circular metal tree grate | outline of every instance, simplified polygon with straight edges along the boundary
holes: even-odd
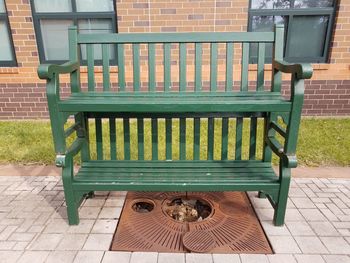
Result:
[[[180,252],[225,253],[272,253],[271,249],[258,220],[245,193],[237,192],[190,192],[186,194],[175,192],[129,192],[127,196],[122,214],[112,243],[111,250],[133,251]]]

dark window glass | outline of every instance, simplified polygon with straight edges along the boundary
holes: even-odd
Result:
[[[291,4],[289,0],[252,0],[251,7],[253,9],[285,9],[290,8]]]
[[[69,26],[73,25],[73,20],[58,20],[50,19],[52,20],[45,19],[40,20],[40,24],[44,53],[46,60],[69,60],[68,45],[68,30]]]
[[[79,32],[83,34],[96,33],[111,33],[112,31],[112,24],[111,20],[105,19],[86,19],[84,20],[79,20],[78,22]],[[94,45],[94,55],[96,59],[102,59],[102,49],[101,45]],[[86,58],[86,46],[82,44],[81,48],[82,52],[82,59],[85,60]],[[114,55],[114,50],[111,45],[110,48],[110,59],[113,59]]]
[[[253,16],[252,19],[252,31],[259,32],[263,32],[272,31],[274,26],[274,24],[284,24],[286,29],[288,22],[288,17],[284,16]],[[250,54],[253,61],[256,61],[257,55],[257,44],[253,43],[250,50],[251,54]],[[271,60],[272,56],[272,44],[267,43],[265,49],[265,56]]]
[[[69,60],[68,39],[68,28],[72,25],[77,25],[80,33],[105,33],[116,32],[116,24],[114,6],[114,0],[32,0],[33,11],[33,15],[38,44],[39,54],[41,62],[63,62]],[[95,45],[94,55],[97,60],[102,58],[101,46]],[[86,46],[81,46],[81,56],[84,61],[86,58]],[[115,61],[115,54],[117,54],[111,46],[110,55],[112,62]]]
[[[327,16],[294,16],[293,21],[292,27],[290,28],[289,35],[290,39],[289,44],[288,54],[286,55],[297,57],[319,57],[323,56],[324,49],[324,45],[329,19]]]
[[[326,62],[328,57],[329,44],[331,36],[334,19],[335,9],[333,0],[251,0],[249,12],[249,27],[250,31],[272,31],[274,24],[284,23],[285,27],[285,42],[284,53],[286,61],[295,62]],[[251,44],[251,58],[254,63],[256,59],[256,45]],[[266,45],[266,55],[270,61],[272,57],[272,45]]]
[[[313,8],[332,7],[333,5],[334,0],[252,0],[251,3],[251,8],[254,9],[281,9],[300,8]]]
[[[5,21],[0,21],[0,39],[1,37],[0,46],[0,51],[1,49],[0,56],[0,61],[11,61],[13,60],[12,47],[7,25],[6,25]]]
[[[4,0],[0,0],[0,66],[16,66],[16,63],[14,50],[12,38],[7,13],[5,4]]]
[[[77,12],[114,12],[113,1],[114,0],[76,0]]]
[[[35,6],[35,12],[40,13],[57,13],[68,12],[72,12],[72,5],[70,0],[34,0]]]
[[[334,1],[332,0],[295,0],[294,3],[294,8],[317,8],[328,7],[332,7]]]

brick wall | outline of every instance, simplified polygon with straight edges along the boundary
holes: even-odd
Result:
[[[204,31],[246,31],[248,16],[248,0],[224,0],[181,0],[177,1],[145,0],[132,1],[128,0],[117,0],[118,32],[181,32]],[[32,21],[30,4],[28,0],[5,0],[8,12],[18,64],[18,67],[0,67],[0,119],[11,119],[15,118],[22,119],[43,118],[47,117],[47,108],[45,94],[45,83],[37,78],[36,69],[39,63],[34,26]],[[304,114],[309,115],[349,115],[350,109],[350,0],[342,0],[337,11],[336,24],[333,37],[329,64],[314,64],[314,75],[311,81],[306,82]],[[251,65],[249,75],[253,81],[257,70]],[[112,72],[112,82],[116,82],[117,68],[113,67]],[[63,77],[64,94],[68,92],[67,79]],[[271,74],[271,68],[267,67],[266,80],[268,81]],[[234,80],[239,79],[240,73],[237,69],[234,74]],[[189,64],[188,68],[190,79],[194,72]],[[97,80],[101,81],[101,73],[97,68]],[[83,68],[82,79],[86,81],[86,70]],[[235,64],[239,64],[239,55],[233,60]],[[142,77],[143,82],[148,82],[145,73]],[[203,75],[208,75],[209,70],[204,69]],[[161,65],[161,57],[156,64]],[[221,73],[219,79],[225,78]],[[239,46],[235,52],[239,54]],[[145,57],[145,53],[141,53],[141,57]],[[177,67],[175,63],[173,67],[175,71]],[[188,58],[194,55],[190,52]],[[161,75],[157,81],[161,82]],[[125,56],[130,60],[131,56]],[[176,52],[172,55],[176,57]],[[236,65],[236,70],[240,65]]]

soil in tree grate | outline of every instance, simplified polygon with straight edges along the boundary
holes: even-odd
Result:
[[[219,253],[256,253],[271,254],[272,250],[247,196],[246,193],[236,192],[190,192],[186,193],[172,192],[128,192],[124,206],[111,247],[112,251],[131,251],[174,252]]]

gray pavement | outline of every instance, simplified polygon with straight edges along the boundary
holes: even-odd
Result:
[[[291,185],[285,227],[274,227],[271,222],[273,211],[266,199],[258,199],[256,191],[248,194],[275,253],[274,255],[258,255],[192,254],[146,253],[112,252],[108,251],[112,236],[118,221],[126,192],[97,192],[96,197],[85,201],[80,210],[81,223],[77,226],[68,226],[62,184],[59,176],[37,176],[48,167],[38,167],[36,175],[26,166],[26,172],[31,176],[20,176],[16,175],[6,176],[0,176],[0,262],[84,262],[153,263],[170,262],[205,263],[230,262],[251,263],[255,262],[264,263],[302,263],[307,262],[316,263],[350,263],[350,178],[294,178]],[[4,171],[2,166],[0,170],[0,174]]]

